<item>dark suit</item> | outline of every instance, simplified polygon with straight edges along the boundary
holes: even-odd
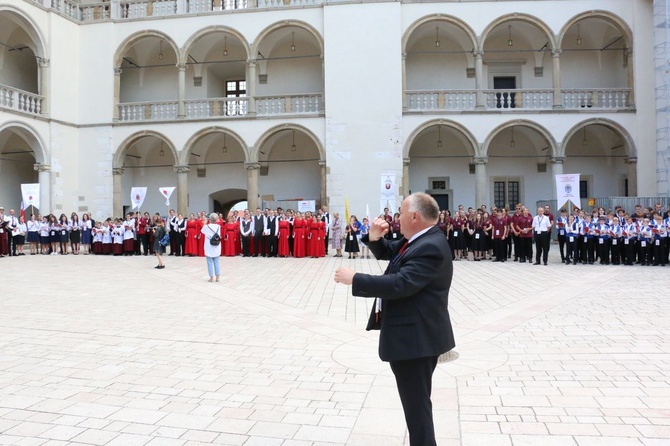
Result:
[[[379,355],[383,361],[388,361],[395,376],[410,435],[410,446],[436,445],[432,413],[431,393],[432,377],[439,355],[454,348],[455,342],[448,311],[448,295],[453,274],[452,257],[447,240],[437,226],[433,227],[417,238],[400,254],[401,247],[406,243],[405,237],[395,242],[382,238],[375,242],[369,242],[367,235],[363,239],[377,259],[391,261],[384,275],[378,276],[358,273],[354,275],[352,291],[354,296],[382,298],[381,319],[377,324],[374,307],[368,325],[368,330],[380,328]]]

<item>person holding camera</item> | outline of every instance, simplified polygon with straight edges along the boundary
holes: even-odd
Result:
[[[204,253],[207,260],[207,265],[209,277],[209,282],[220,282],[220,267],[219,258],[221,255],[221,227],[218,223],[219,217],[217,213],[211,213],[209,217],[209,223],[203,226],[201,233],[205,236],[204,249]]]

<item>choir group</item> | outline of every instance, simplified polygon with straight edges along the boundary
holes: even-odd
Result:
[[[593,208],[591,213],[575,207],[569,215],[567,209],[561,209],[560,215],[555,219],[549,207],[539,208],[536,217],[531,216],[528,208],[518,204],[512,214],[506,209],[492,208],[490,215],[484,205],[479,209],[469,208],[466,212],[461,205],[452,218],[449,211],[442,212],[438,224],[448,238],[456,260],[471,258],[476,261],[486,259],[503,262],[514,257],[515,262],[532,262],[534,241],[537,250],[549,247],[540,246],[546,233],[548,241],[553,229],[556,235],[562,262],[569,265],[598,263],[606,265],[641,265],[664,266],[669,262],[670,240],[670,207],[664,211],[661,204],[656,204],[654,208],[643,208],[639,205],[635,205],[635,211],[629,214],[619,206],[609,213],[602,208]],[[540,264],[539,251],[533,264]]]
[[[562,262],[566,264],[582,264],[667,265],[670,246],[670,208],[664,211],[661,205],[643,209],[638,205],[630,215],[620,208],[608,213],[602,208],[594,208],[590,214],[575,207],[570,214],[563,208],[556,219],[548,207],[539,208],[536,216],[532,216],[529,209],[518,203],[513,214],[506,209],[493,207],[489,213],[484,205],[478,209],[459,207],[452,217],[449,210],[440,212],[438,226],[448,239],[455,260],[491,260],[503,262],[514,257],[515,262],[533,262],[533,245],[536,250],[535,264],[540,264],[540,252],[544,251],[543,261],[546,265],[551,231],[555,229]],[[152,216],[147,212],[127,215],[123,218],[93,221],[89,214],[77,215],[32,215],[28,221],[11,210],[8,216],[0,206],[0,257],[7,255],[22,255],[25,243],[29,243],[31,255],[85,254],[142,255],[154,254],[154,239],[159,220],[163,222],[169,235],[169,256],[205,256],[203,229],[209,220],[206,213],[190,214],[187,219],[171,209],[166,219],[157,213]],[[297,212],[280,208],[276,210],[234,211],[218,221],[221,236],[220,251],[222,256],[310,257],[314,258],[327,256],[329,246],[336,250],[336,257],[342,257],[342,248],[352,257],[370,258],[361,238],[369,229],[368,218],[359,221],[354,215],[344,223],[336,212],[331,216],[325,206],[315,212]],[[402,237],[398,212],[392,216],[386,208],[382,216],[389,224],[388,239],[398,239]]]

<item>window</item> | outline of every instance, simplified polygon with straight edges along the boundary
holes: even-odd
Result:
[[[494,182],[494,205],[499,208],[504,207],[513,208],[516,204],[521,202],[520,197],[520,180],[499,180]]]
[[[496,93],[496,101],[495,108],[515,108],[515,92],[511,91],[516,89],[516,77],[512,76],[496,77],[493,78],[494,90],[508,90],[501,93]]]
[[[246,81],[242,80],[238,80],[234,81],[226,81],[226,98],[246,97]],[[228,99],[225,105],[226,108],[225,112],[226,116],[246,114],[247,101],[237,101]]]
[[[580,190],[580,199],[584,199],[588,198],[588,181],[586,180],[580,180],[580,186],[579,184]]]

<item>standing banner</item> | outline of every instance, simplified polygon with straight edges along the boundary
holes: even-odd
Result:
[[[383,208],[388,207],[392,216],[396,210],[396,205],[395,207],[396,199],[396,174],[392,172],[381,174],[381,183],[380,206],[380,213],[383,213]]]
[[[131,187],[131,197],[132,209],[140,209],[146,197],[147,187]]]
[[[27,207],[32,206],[39,209],[40,207],[40,197],[39,199],[40,191],[40,187],[39,183],[32,183],[28,184],[21,184],[21,190],[22,194],[23,206]]]
[[[176,187],[160,187],[159,189],[161,194],[166,198],[166,204],[164,205],[169,206],[170,204],[169,199]]]
[[[557,206],[556,210],[557,212],[569,201],[575,204],[579,204],[581,207],[580,196],[580,174],[564,174],[562,175],[555,175],[556,180],[557,202]]]

